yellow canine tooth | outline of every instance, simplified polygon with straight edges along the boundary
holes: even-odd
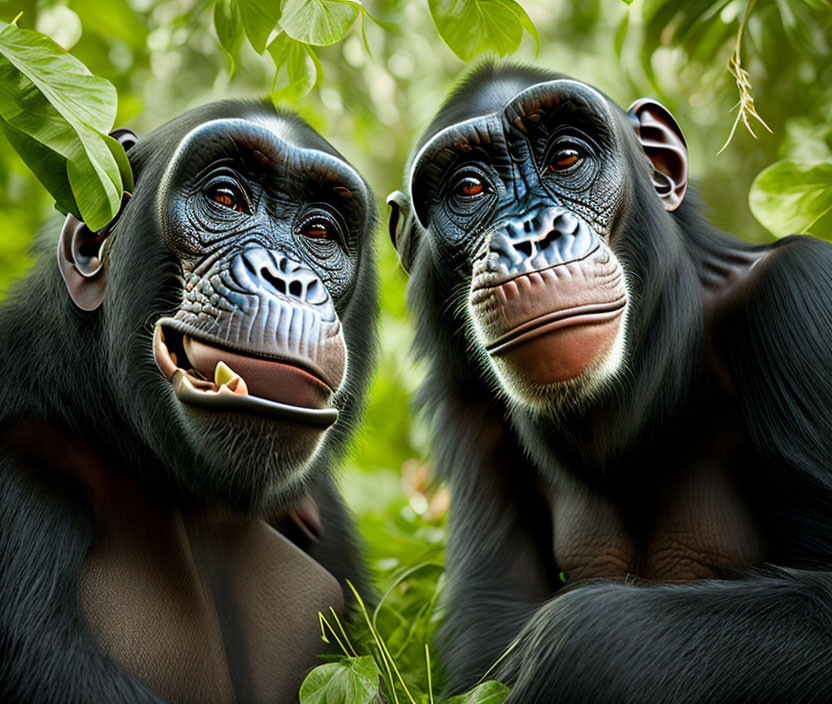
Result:
[[[240,376],[235,372],[226,364],[222,361],[219,361],[215,367],[214,382],[217,387],[220,387],[226,384],[230,384],[235,381],[240,379]]]

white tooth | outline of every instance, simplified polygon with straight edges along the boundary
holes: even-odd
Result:
[[[222,361],[219,361],[215,367],[214,380],[215,385],[218,387],[228,384],[241,377]]]

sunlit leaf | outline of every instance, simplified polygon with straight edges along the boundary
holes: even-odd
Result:
[[[341,40],[358,17],[360,3],[335,0],[284,0],[283,12],[279,23],[287,35],[301,42],[321,46],[333,44]]]
[[[4,24],[0,30],[0,115],[3,129],[15,149],[56,200],[60,208],[82,218],[92,230],[100,230],[113,219],[120,208],[124,185],[133,183],[129,165],[120,145],[105,134],[112,128],[116,112],[116,93],[114,87],[103,78],[92,76],[82,64],[47,37],[39,33]]]
[[[446,704],[502,704],[509,694],[509,688],[504,684],[494,680],[489,680],[477,686],[473,689],[466,693],[452,697],[444,702]]]
[[[230,74],[233,75],[236,64],[236,57],[242,42],[244,34],[242,20],[238,4],[233,0],[217,0],[214,11],[214,26],[220,45],[230,60]]]
[[[512,10],[520,22],[522,27],[526,30],[533,39],[535,44],[535,55],[537,55],[539,51],[539,38],[536,27],[526,12],[516,0],[504,0],[507,7]]]
[[[379,693],[379,681],[380,671],[373,657],[369,656],[345,658],[341,662],[328,663],[314,668],[305,679],[300,689],[300,704],[372,704]]]
[[[279,0],[231,0],[238,8],[245,33],[256,52],[260,54],[264,53],[268,39],[281,17],[281,6]]]
[[[437,30],[450,49],[462,60],[469,61],[481,54],[490,51],[502,56],[514,53],[519,47],[522,40],[524,27],[538,42],[536,30],[527,15],[515,0],[428,0],[429,8]]]
[[[285,100],[290,102],[295,101],[307,94],[317,85],[322,74],[322,68],[313,48],[288,36],[282,32],[268,45],[268,51],[275,63],[275,73],[270,97],[275,102]]]
[[[796,233],[804,233],[823,216],[832,209],[832,160],[816,162],[802,162],[785,160],[774,163],[759,174],[752,184],[749,196],[749,205],[754,216],[774,235],[780,237]]]

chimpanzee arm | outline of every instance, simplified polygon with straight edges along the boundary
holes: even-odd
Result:
[[[562,701],[572,704],[617,702],[824,702],[832,700],[832,573],[776,569],[766,573],[748,573],[745,579],[642,586],[619,584],[592,584],[568,590],[542,607],[524,629],[521,641],[498,676],[514,684],[508,702],[527,704]]]
[[[453,496],[446,564],[449,586],[445,604],[447,611],[438,639],[448,677],[448,691],[458,691],[470,687],[492,666],[511,643],[529,617],[553,592],[551,532],[551,517],[534,483],[531,466],[518,447],[498,408],[482,400],[466,403],[447,399],[435,419],[447,432],[439,437],[436,455],[439,468],[449,479]]]
[[[737,305],[717,334],[754,444],[781,476],[774,478],[792,487],[797,481],[816,483],[827,502],[832,498],[832,367],[829,360],[832,347],[832,245],[815,238],[796,235],[782,240],[758,266],[760,270],[751,293]],[[828,521],[826,547],[831,551],[825,555],[827,563],[832,563],[832,519]]]
[[[76,584],[81,564],[93,537],[92,520],[81,500],[64,486],[50,484],[32,475],[39,471],[11,455],[0,445],[0,653],[0,700],[6,702],[113,702],[161,704],[161,699],[102,655],[86,632],[78,607]]]

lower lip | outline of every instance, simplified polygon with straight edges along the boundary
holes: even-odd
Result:
[[[209,345],[185,335],[184,342],[187,355],[194,367],[210,378],[218,362],[222,361],[243,378],[251,395],[275,402],[304,408],[321,409],[328,407],[333,390],[320,379],[295,365],[247,356]]]
[[[530,341],[538,337],[567,327],[587,325],[601,325],[613,321],[623,313],[627,301],[623,298],[615,302],[602,304],[592,304],[565,309],[547,314],[526,322],[516,327],[485,347],[489,354],[498,356]]]

